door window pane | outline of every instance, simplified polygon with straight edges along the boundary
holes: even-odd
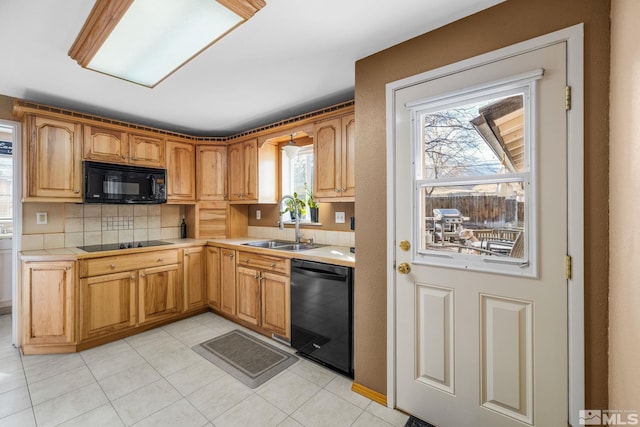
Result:
[[[469,94],[425,104],[415,114],[417,146],[416,191],[418,212],[419,241],[418,254],[438,262],[445,257],[453,260],[460,259],[460,265],[470,269],[470,260],[476,258],[476,262],[510,260],[521,263],[527,263],[527,234],[530,197],[530,165],[527,114],[530,87],[520,89],[496,90],[481,95]]]

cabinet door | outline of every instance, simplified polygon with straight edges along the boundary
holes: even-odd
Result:
[[[258,156],[257,139],[250,140],[230,145],[228,153],[229,159],[229,166],[228,170],[229,182],[229,200],[234,201],[257,201],[257,196],[258,180],[257,176],[258,172]]]
[[[207,246],[205,247],[206,253],[206,278],[208,302],[209,306],[219,311],[221,307],[221,257],[220,248]]]
[[[290,285],[288,277],[266,272],[262,272],[262,284],[261,325],[264,329],[275,333],[286,338],[290,339]]]
[[[337,118],[319,123],[315,126],[314,151],[315,149],[315,170],[314,195],[316,198],[329,197],[339,197],[341,192],[340,172],[341,140],[341,119]]]
[[[88,125],[84,125],[83,156],[84,160],[92,160],[116,163],[127,163],[129,152],[126,133],[116,130],[103,127]]]
[[[129,160],[130,164],[160,168],[165,168],[165,147],[164,140],[160,138],[130,134],[129,137],[129,151],[130,155]]]
[[[82,172],[81,153],[82,129],[80,124],[61,120],[30,116],[28,120],[29,136],[28,161],[27,175],[28,195],[32,197],[73,199],[79,203],[82,199]]]
[[[196,171],[196,198],[199,202],[201,200],[214,201],[223,201],[228,199],[227,186],[227,146],[199,146],[196,158],[197,162]]]
[[[195,151],[193,145],[186,143],[174,141],[167,141],[166,147],[167,159],[167,202],[191,202],[195,201]]]
[[[355,197],[355,114],[350,114],[341,118],[342,131],[341,160],[341,186],[340,188],[342,197]]]
[[[257,326],[260,324],[260,287],[261,281],[260,272],[254,269],[238,266],[237,271],[237,317],[240,319]]]
[[[220,310],[225,313],[235,316],[236,314],[236,269],[235,250],[221,249],[221,301]]]
[[[139,323],[143,323],[162,319],[170,317],[181,310],[181,298],[180,275],[179,264],[165,266],[148,268],[139,271],[139,304],[138,309]]]
[[[243,153],[244,191],[244,195],[243,199],[248,200],[253,200],[257,201],[258,197],[258,152],[257,139],[251,140],[243,143]]]
[[[23,310],[23,344],[70,344],[75,342],[75,261],[60,261],[58,262],[27,262],[23,264],[23,294],[22,298]]]
[[[207,289],[204,278],[204,249],[202,247],[184,249],[184,258],[183,262],[184,278],[185,306],[185,310],[189,310],[204,307],[207,303]]]
[[[81,322],[80,330],[82,339],[92,338],[111,334],[120,330],[136,326],[136,272],[122,272],[113,274],[84,278],[80,280]]]

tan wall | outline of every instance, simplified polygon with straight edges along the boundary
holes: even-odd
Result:
[[[585,285],[586,335],[586,408],[607,408],[607,262],[606,255],[608,234],[605,208],[608,197],[608,140],[609,0],[509,0],[492,8],[358,61],[356,65],[355,103],[356,107],[356,156],[359,165],[367,165],[356,169],[357,200],[355,212],[371,212],[358,217],[356,244],[358,254],[355,290],[355,382],[382,393],[386,393],[386,272],[389,267],[386,262],[386,193],[385,122],[385,84],[400,79],[583,22],[585,29],[585,196],[585,249],[586,281]]]
[[[14,98],[9,97],[4,95],[0,95],[0,119],[7,120],[11,120],[15,121],[16,119],[12,116],[13,104]]]
[[[354,215],[354,202],[344,202],[340,203],[319,203],[319,221],[323,226],[309,226],[301,225],[302,228],[307,228],[336,231],[350,231],[350,223],[349,218]],[[273,204],[262,204],[258,205],[249,205],[249,226],[278,227],[279,213],[279,208]],[[345,223],[335,224],[335,212],[345,212]],[[261,220],[256,220],[256,210],[261,210]]]
[[[640,369],[638,365],[640,350],[640,311],[637,306],[640,299],[638,249],[635,240],[640,234],[640,226],[637,215],[640,208],[640,175],[637,170],[640,159],[640,81],[638,77],[640,60],[640,29],[636,20],[640,13],[640,3],[636,0],[612,0],[612,20],[610,134],[610,224],[609,323],[609,407],[615,409],[631,409],[640,410]]]

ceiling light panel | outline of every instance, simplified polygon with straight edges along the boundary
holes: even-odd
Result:
[[[74,59],[83,67],[114,76],[146,86],[153,87],[217,40],[245,21],[266,4],[261,0],[157,0],[140,0],[118,1],[98,0],[69,54]]]

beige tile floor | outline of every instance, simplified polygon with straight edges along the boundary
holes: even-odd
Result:
[[[11,345],[11,315],[0,315],[0,427],[43,426],[177,426],[181,427],[200,426],[231,427],[259,426],[306,427],[375,427],[404,426],[408,417],[352,392],[350,380],[310,361],[301,359],[289,368],[256,389],[250,389],[191,350],[192,346],[240,326],[210,313],[206,313],[79,353],[63,355],[40,355],[24,356]]]

